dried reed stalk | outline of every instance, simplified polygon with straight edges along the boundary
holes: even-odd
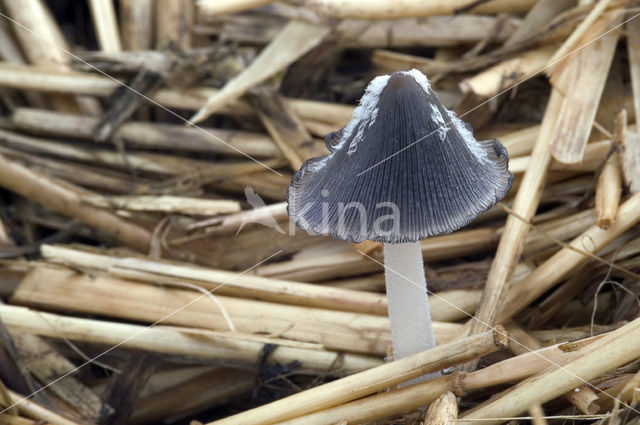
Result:
[[[538,403],[533,403],[529,408],[529,412],[532,417],[532,425],[547,425],[547,422],[545,418],[544,412],[540,404]]]
[[[395,48],[418,47],[427,45],[434,47],[450,47],[477,43],[483,40],[487,33],[495,32],[495,42],[501,42],[511,35],[520,23],[518,18],[505,15],[498,17],[483,15],[458,14],[451,16],[432,16],[421,18],[369,20],[344,20],[339,22],[335,30],[344,46],[350,48]]]
[[[563,73],[569,76],[570,80],[566,87],[565,95],[554,133],[551,152],[554,158],[563,163],[572,164],[581,162],[588,139],[591,132],[612,61],[620,32],[618,29],[609,32],[605,35],[596,39],[595,38],[606,31],[611,26],[621,22],[621,14],[617,12],[611,12],[606,14],[591,27],[581,40],[581,45],[590,40],[594,40],[572,56],[564,66]]]
[[[265,425],[280,422],[348,402],[433,371],[493,352],[508,345],[505,330],[501,328],[494,332],[488,332],[462,339],[456,342],[440,346],[348,377],[325,384],[254,409],[209,423],[218,425],[242,423],[250,423],[256,425]]]
[[[567,363],[562,364],[562,368],[554,367],[542,374],[528,379],[512,388],[471,410],[462,414],[460,423],[468,425],[475,424],[474,419],[509,417],[515,416],[527,410],[531,403],[543,403],[561,395],[586,382],[597,377],[610,370],[636,359],[640,354],[640,318],[608,334],[593,342],[580,351],[577,358]],[[505,421],[499,420],[482,421],[491,424],[498,424]],[[624,344],[625,350],[619,350],[620,344]]]
[[[253,92],[252,102],[262,123],[289,163],[291,168],[297,171],[307,159],[328,154],[327,150],[322,143],[315,143],[302,122],[289,105],[284,101],[282,97],[272,90],[266,89]]]
[[[305,258],[291,260],[262,266],[257,269],[257,274],[263,276],[302,281],[316,281],[345,276],[351,276],[367,272],[382,270],[382,266],[356,252],[328,254],[313,259]],[[422,251],[425,261],[434,261],[486,251],[495,246],[499,233],[498,229],[492,228],[481,228],[472,230],[465,230],[453,234],[433,237],[422,241]],[[375,258],[381,261],[381,258]]]
[[[585,415],[593,415],[599,411],[600,407],[596,402],[599,398],[594,389],[587,385],[581,385],[572,389],[563,396],[567,399]]]
[[[326,409],[321,410],[278,423],[280,425],[314,425],[335,424],[345,421],[350,424],[357,424],[380,420],[398,414],[426,406],[443,393],[454,389],[456,374],[428,380],[423,383],[389,391],[366,397]]]
[[[214,235],[235,233],[246,225],[249,226],[253,223],[260,222],[272,218],[279,224],[286,220],[288,223],[287,202],[278,203],[255,208],[222,217],[215,217],[196,222],[187,227],[188,232],[204,228],[207,235]]]
[[[209,128],[196,129],[179,125],[133,121],[129,121],[122,124],[114,133],[112,137],[124,141],[127,147],[150,149],[163,149],[175,151],[220,153],[226,155],[239,156],[248,155],[261,158],[274,158],[282,156],[281,152],[269,137],[261,133]],[[60,137],[93,139],[93,130],[100,120],[94,118],[62,113],[40,109],[18,108],[11,114],[11,123],[19,129],[29,132]]]
[[[504,61],[470,78],[463,80],[460,84],[461,91],[465,93],[472,92],[479,96],[486,97],[490,97],[494,96],[501,91],[529,78],[538,73],[545,65],[555,50],[556,46],[545,46],[543,47],[529,51]]]
[[[53,178],[34,172],[15,162],[7,160],[5,156],[0,155],[0,185],[27,198],[42,204],[62,214],[81,221],[112,236],[125,245],[129,246],[142,252],[146,252],[150,247],[151,235],[146,229],[124,220],[109,212],[85,205],[82,200],[82,194],[69,185],[65,184]]]
[[[574,0],[542,0],[536,2],[527,14],[520,26],[515,30],[504,44],[504,47],[515,45],[520,42],[524,41],[537,31],[538,29],[554,19],[561,13],[575,5]]]
[[[454,15],[469,6],[469,0],[456,0],[452,1],[442,0],[434,0],[426,3],[416,0],[405,0],[399,3],[391,0],[373,0],[368,2],[366,7],[356,0],[312,0],[307,3],[308,7],[315,9],[321,16],[343,19],[347,18],[356,19],[392,19],[412,17],[413,18],[440,15]],[[478,5],[469,10],[474,13],[485,14],[510,13],[520,13],[528,11],[533,5],[535,1],[527,0],[518,1],[514,0],[501,0]]]
[[[198,11],[206,16],[211,16],[228,14],[240,12],[262,6],[271,2],[271,0],[198,0],[197,3]]]
[[[104,196],[101,195],[84,197],[83,200],[86,204],[101,208],[116,209],[120,209],[132,211],[148,211],[155,212],[174,213],[186,215],[198,215],[202,216],[224,214],[232,213],[240,211],[241,207],[239,202],[234,200],[210,199],[195,198],[165,195],[153,196]]]
[[[152,422],[170,419],[174,420],[202,410],[209,409],[234,396],[250,392],[254,388],[256,380],[256,374],[252,372],[234,369],[215,369],[181,383],[173,388],[166,389],[143,398],[135,403],[133,413],[127,422],[135,424]]]
[[[435,400],[429,407],[423,425],[452,425],[454,424],[458,414],[458,407],[455,395],[451,391],[447,391]]]
[[[426,406],[446,391],[451,391],[461,397],[467,392],[523,379],[545,370],[551,365],[560,361],[565,361],[575,358],[577,348],[584,346],[595,339],[592,338],[572,345],[568,344],[559,344],[534,351],[528,351],[524,354],[489,366],[469,374],[457,373],[426,381],[415,385],[370,396],[327,409],[321,410],[283,422],[288,425],[310,425],[333,424],[345,419],[350,423],[361,423],[378,420]]]
[[[35,420],[38,423],[49,423],[53,425],[79,425],[81,424],[65,417],[27,398],[22,395],[9,390],[9,393],[12,403],[17,406],[21,414]]]
[[[584,44],[585,40],[585,34],[594,27],[592,26],[603,13],[610,4],[612,0],[600,0],[591,10],[578,26],[565,41],[551,58],[548,63],[551,65],[546,71],[548,75],[552,74],[558,65],[554,66],[555,63],[562,60],[568,55],[575,53],[577,47]],[[591,36],[592,39],[599,34]]]
[[[112,91],[121,86],[119,82],[105,77],[83,72],[66,72],[38,67],[0,63],[0,86],[24,90],[31,90],[58,93],[89,95],[104,97],[110,95]],[[309,100],[287,98],[286,100],[301,119],[333,124],[342,127],[349,121],[353,110],[353,106]],[[218,95],[219,90],[206,87],[194,87],[186,89],[159,89],[149,97],[165,107],[192,110],[198,110],[203,106],[207,98]],[[225,113],[248,115],[253,113],[251,106],[244,101],[232,101],[224,109]]]
[[[329,34],[329,28],[323,25],[308,23],[294,20],[288,23],[271,43],[261,51],[260,55],[242,72],[227,83],[221,91],[208,98],[204,106],[189,120],[194,123],[201,121],[233,100],[237,99],[254,86],[287,67],[319,44]]]
[[[49,386],[51,392],[70,405],[86,420],[97,421],[113,412],[113,408],[105,403],[87,386],[73,376],[68,376],[62,380],[57,379],[74,371],[77,367],[58,352],[45,340],[33,335],[15,332],[12,336],[15,343],[21,359],[34,377],[43,385]],[[0,308],[6,307],[0,304]]]
[[[633,194],[640,192],[640,133],[636,131],[626,131],[624,135],[620,140],[618,156],[627,189]]]
[[[609,139],[603,141],[588,143],[585,147],[581,161],[576,163],[563,163],[554,159],[550,165],[550,170],[555,171],[568,171],[591,172],[599,170],[602,165],[603,160],[609,152],[613,144]],[[527,156],[522,156],[509,161],[509,170],[513,173],[520,173],[525,171],[529,165],[531,158]]]
[[[10,17],[17,23],[13,24],[16,36],[24,52],[30,63],[40,65],[47,69],[63,72],[69,71],[70,67],[71,56],[67,53],[70,49],[63,35],[53,17],[45,4],[42,0],[25,0],[20,2],[6,2],[5,7]],[[101,110],[99,103],[93,99],[81,97],[72,98],[68,96],[58,95],[49,96],[49,100],[57,110],[76,112],[80,110],[91,115],[98,115]]]
[[[476,312],[475,319],[471,321],[469,334],[473,335],[496,323],[510,280],[523,248],[524,242],[530,226],[515,217],[508,216],[495,257],[489,272],[481,301]],[[562,102],[562,96],[554,89],[549,100],[535,146],[532,153],[530,162],[513,204],[513,210],[528,220],[532,218],[538,205],[551,157],[549,152],[550,140]]]
[[[269,160],[259,163],[248,161],[241,163],[220,163],[212,168],[210,161],[179,157],[173,155],[143,152],[131,152],[124,156],[112,150],[104,149],[90,149],[81,147],[76,144],[57,142],[51,140],[32,137],[0,129],[0,144],[9,147],[42,154],[46,154],[67,159],[118,168],[122,170],[135,169],[140,172],[168,175],[192,175],[197,172],[211,179],[212,177],[227,178],[237,175],[264,170],[264,165],[277,168],[283,163],[282,159]]]
[[[261,358],[265,345],[272,344],[277,347],[265,361],[270,365],[300,362],[300,368],[307,371],[326,374],[354,373],[380,365],[383,360],[373,357],[346,353],[342,354],[321,349],[316,346],[307,347],[303,344],[288,340],[244,334],[207,331],[201,329],[164,326],[156,326],[152,327],[59,315],[34,310],[18,306],[0,305],[0,317],[7,327],[14,331],[51,338],[72,340],[154,352],[179,361],[194,359],[212,364],[239,366],[245,368],[250,368],[256,365]]]
[[[122,36],[122,43],[125,49],[134,51],[151,49],[153,42],[153,33],[152,29],[153,23],[153,0],[119,0],[120,12],[119,17]]]
[[[110,0],[90,0],[89,4],[98,41],[101,50],[105,52],[118,52],[122,50],[120,41],[120,37],[113,2]]]
[[[389,325],[387,317],[374,315],[289,305],[216,295],[215,301],[193,289],[169,288],[111,277],[99,276],[92,278],[64,268],[48,266],[40,266],[31,270],[15,291],[12,298],[15,303],[57,310],[69,310],[154,323],[160,320],[166,324],[228,331],[230,317],[238,332],[251,333],[263,333],[301,341],[319,343],[329,350],[339,350],[385,356],[390,342]],[[461,325],[436,321],[434,327],[437,341],[444,342],[455,337]],[[45,275],[47,282],[46,288],[41,285]]]
[[[214,290],[220,294],[258,299],[289,304],[382,315],[386,316],[386,297],[379,294],[267,278],[208,268],[199,267],[188,264],[171,263],[130,257],[122,258],[96,254],[79,250],[56,246],[45,245],[40,248],[44,258],[63,262],[74,267],[102,270],[116,276],[127,277],[148,282],[176,282],[185,281],[196,284],[207,290]]]
[[[156,0],[155,4],[156,30],[156,48],[162,48],[166,46],[170,43],[174,43],[181,48],[186,50],[192,47],[192,35],[191,33],[194,21],[194,13],[195,13],[193,1],[189,0]]]
[[[593,255],[616,238],[640,221],[640,194],[636,194],[621,205],[615,221],[607,230],[595,225],[573,240],[569,246],[562,249],[535,270],[532,274],[510,289],[504,302],[499,317],[503,320],[511,317],[538,297],[562,279],[567,277],[570,272],[590,258],[582,252]]]
[[[622,189],[622,177],[619,168],[620,162],[617,152],[613,152],[603,165],[599,175],[595,191],[595,206],[598,225],[604,229],[607,229],[615,219],[620,201]],[[620,144],[626,137],[627,129],[626,131],[627,119],[626,112],[624,109],[618,116],[616,120],[616,144]]]

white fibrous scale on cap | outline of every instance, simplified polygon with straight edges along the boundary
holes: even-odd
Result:
[[[437,131],[438,137],[439,135],[440,140],[444,140],[450,125],[450,123],[446,123],[439,109],[433,102],[430,106],[432,114],[432,118],[437,125],[438,126]]]
[[[344,130],[341,141],[335,149],[339,150],[344,142],[349,139],[358,124],[362,124],[358,128],[355,136],[349,146],[348,153],[350,154],[356,151],[357,145],[362,138],[365,127],[369,127],[376,121],[378,110],[378,102],[380,94],[386,85],[390,77],[389,75],[375,77],[367,86],[365,94],[361,98],[359,106],[354,109],[351,120]]]
[[[413,69],[409,71],[403,71],[402,74],[411,76],[423,89],[426,93],[429,93],[430,88],[430,84],[427,78],[423,73],[418,70],[414,68],[415,69]]]
[[[460,119],[457,116],[453,111],[447,109],[450,121],[448,125],[458,131],[461,137],[464,141],[473,155],[479,160],[485,164],[490,162],[486,152],[476,140],[472,133],[464,122]]]

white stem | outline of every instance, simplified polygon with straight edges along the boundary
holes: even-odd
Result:
[[[426,281],[420,241],[408,243],[394,244],[384,243],[385,274],[388,305],[388,311],[390,322],[394,359],[399,359],[435,347],[435,340],[428,301]]]

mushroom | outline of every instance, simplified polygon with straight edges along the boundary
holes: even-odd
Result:
[[[510,188],[513,176],[508,170],[508,158],[506,150],[498,140],[476,141],[469,126],[441,104],[432,90],[426,76],[416,69],[377,77],[371,81],[347,126],[324,137],[330,152],[327,156],[309,159],[293,177],[287,196],[289,216],[296,225],[311,234],[321,234],[356,243],[367,240],[383,242],[387,296],[394,359],[400,358],[434,347],[435,341],[429,309],[424,268],[420,241],[428,237],[452,232],[464,226],[504,197]]]

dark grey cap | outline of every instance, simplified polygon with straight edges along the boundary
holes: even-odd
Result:
[[[335,238],[356,242],[367,240],[395,243],[409,242],[452,232],[464,226],[505,196],[511,185],[513,176],[508,170],[508,158],[506,150],[498,140],[476,141],[468,126],[438,101],[425,76],[416,70],[377,77],[372,80],[347,126],[324,137],[331,154],[323,157],[309,159],[294,176],[287,194],[289,216],[298,226],[312,234],[328,234]]]

